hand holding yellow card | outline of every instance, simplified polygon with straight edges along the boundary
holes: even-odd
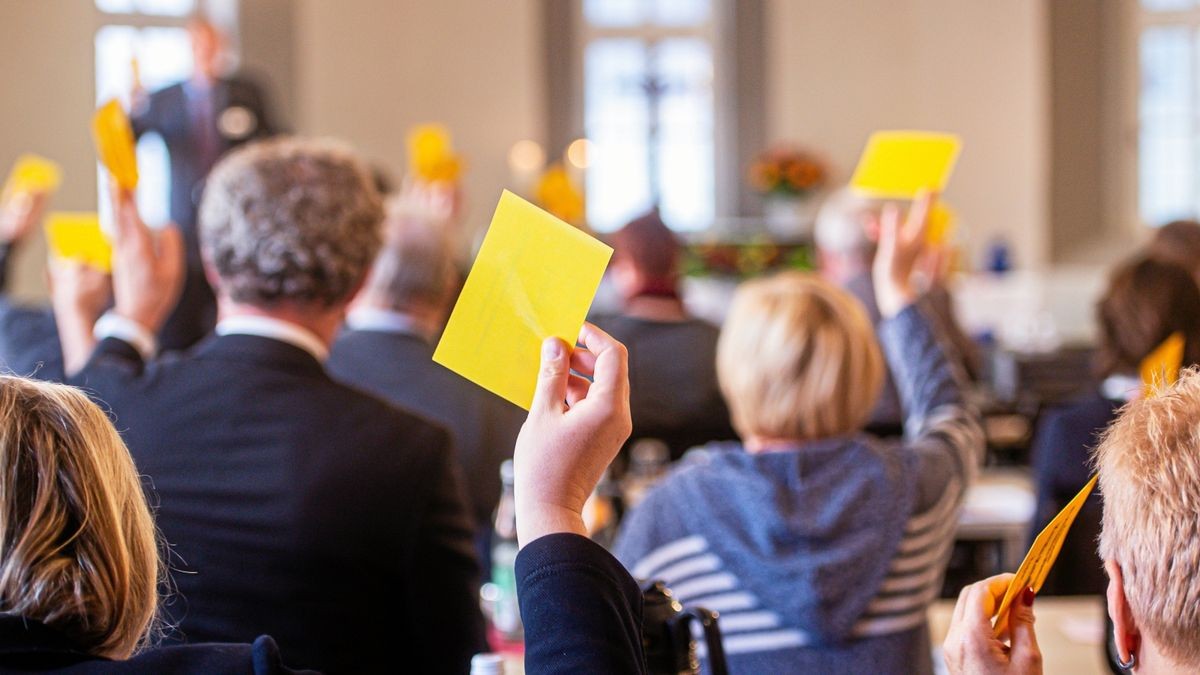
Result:
[[[850,183],[852,190],[865,197],[888,199],[913,199],[922,191],[942,192],[948,183],[961,147],[960,139],[956,135],[922,131],[877,131],[870,137]]]
[[[126,190],[134,190],[138,182],[138,175],[134,137],[129,118],[117,100],[112,99],[98,109],[93,119],[93,135],[99,158],[120,188]]]
[[[540,361],[541,344],[547,337],[556,336],[574,345],[613,249],[506,190],[502,195],[488,231],[432,360],[527,410],[532,402]]]
[[[1032,588],[1036,594],[1040,590],[1059,553],[1071,526],[1097,482],[1098,476],[1094,476],[1054,519],[1050,522],[1036,538],[1024,560],[1016,572],[997,611],[994,627],[995,635],[1000,636],[1007,629],[1009,610],[1016,596],[1028,588]]]
[[[101,228],[98,214],[86,212],[56,212],[48,215],[45,227],[49,247],[53,255],[63,259],[77,261],[105,272],[112,272],[112,246]]]
[[[3,197],[8,198],[20,194],[32,195],[37,194],[50,194],[57,190],[61,181],[61,168],[54,162],[34,154],[24,154],[19,156],[10,172],[3,191]]]
[[[1185,353],[1186,340],[1182,332],[1175,332],[1141,362],[1140,367],[1140,373],[1144,391],[1148,396],[1160,389],[1174,384],[1181,369]]]

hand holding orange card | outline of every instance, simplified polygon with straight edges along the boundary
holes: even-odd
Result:
[[[53,255],[63,259],[77,261],[104,272],[111,272],[112,264],[112,247],[101,228],[98,215],[94,213],[56,212],[47,216],[45,227],[48,245]]]
[[[58,187],[61,181],[61,169],[55,162],[34,154],[24,154],[18,157],[9,175],[2,193],[5,198],[13,197],[19,194],[31,195],[53,193]]]
[[[865,197],[887,199],[914,199],[921,191],[943,192],[953,171],[961,146],[961,141],[956,135],[922,131],[877,131],[869,139],[850,183],[851,190]]]
[[[434,355],[433,360],[526,410],[532,402],[540,361],[541,342],[552,335],[574,345],[613,249],[506,190],[502,195],[488,231]]]
[[[133,190],[137,187],[138,176],[134,138],[132,128],[128,117],[117,100],[113,98],[97,110],[93,119],[93,135],[99,158],[119,187],[125,190]]]
[[[1027,588],[1032,588],[1036,594],[1040,590],[1059,553],[1070,528],[1083,505],[1095,486],[1098,476],[1094,476],[1054,519],[1038,535],[1011,582],[997,612],[994,625],[995,636],[999,636],[1007,630],[1009,609],[1016,596]]]

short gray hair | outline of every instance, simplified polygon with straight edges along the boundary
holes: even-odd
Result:
[[[871,251],[873,244],[866,233],[866,225],[873,206],[869,200],[855,195],[849,188],[845,187],[830,194],[822,204],[816,218],[814,237],[817,247],[823,251],[834,253],[858,253]]]
[[[284,300],[332,306],[349,301],[368,269],[381,243],[382,204],[366,166],[349,148],[331,141],[296,138],[282,138],[248,144],[232,152],[219,162],[209,176],[199,212],[199,231],[203,256],[218,274],[221,290],[236,302],[268,306]]]
[[[450,240],[443,224],[406,208],[401,199],[394,198],[388,202],[385,226],[385,242],[368,278],[366,290],[376,302],[381,302],[393,310],[403,312],[420,305],[439,308],[448,303],[455,278],[455,263]]]

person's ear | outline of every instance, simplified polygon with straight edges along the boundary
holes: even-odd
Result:
[[[1140,633],[1128,602],[1124,586],[1122,569],[1116,561],[1110,559],[1103,562],[1109,578],[1107,590],[1107,609],[1113,624],[1114,638],[1118,658],[1125,662],[1129,662],[1131,655],[1138,651],[1141,641]]]
[[[619,293],[626,298],[631,297],[639,287],[639,273],[635,266],[626,258],[622,256],[614,256],[610,269],[613,281]]]

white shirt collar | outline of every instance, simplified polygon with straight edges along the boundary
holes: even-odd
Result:
[[[215,331],[217,335],[248,335],[272,339],[292,345],[307,352],[320,362],[324,363],[330,354],[326,344],[312,332],[293,323],[269,317],[240,315],[222,319],[217,325]]]
[[[1107,399],[1114,401],[1122,401],[1127,402],[1142,394],[1144,384],[1140,378],[1128,375],[1111,375],[1103,380],[1101,384],[1101,393]]]
[[[430,342],[433,336],[427,334],[420,324],[409,315],[402,312],[373,307],[361,307],[350,310],[345,325],[354,330],[413,335]]]

